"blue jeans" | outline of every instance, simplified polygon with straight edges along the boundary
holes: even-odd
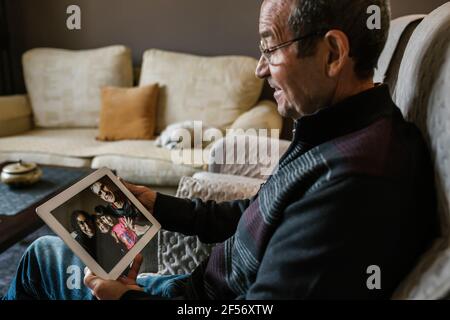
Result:
[[[60,238],[52,236],[46,236],[35,241],[27,250],[22,258],[18,267],[17,272],[11,283],[8,291],[3,300],[31,299],[56,300],[91,300],[95,299],[88,288],[84,286],[83,282],[85,265],[82,262],[65,244]],[[143,275],[138,278],[137,283],[148,293],[154,296],[168,298],[183,297],[184,285],[189,275],[162,276],[148,275]]]

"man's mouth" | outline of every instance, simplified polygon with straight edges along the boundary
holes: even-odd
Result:
[[[282,89],[278,88],[274,88],[275,92],[274,93],[274,98],[277,99],[283,94],[283,93]]]
[[[280,99],[282,95],[282,91],[280,90],[279,90],[274,93],[274,97],[277,102],[280,102]]]
[[[270,81],[268,82],[270,87],[275,90],[278,91],[276,90],[280,90],[280,88],[279,88],[271,82]]]
[[[275,90],[275,94],[280,94],[282,91],[282,89],[269,82],[270,87],[274,90]]]

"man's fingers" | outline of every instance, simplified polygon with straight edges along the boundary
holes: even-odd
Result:
[[[118,281],[125,285],[135,285],[136,283],[136,281],[129,278],[127,277],[129,276],[123,276],[119,277]]]
[[[86,267],[85,269],[85,273],[84,282],[85,286],[86,286],[91,289],[94,289],[95,285],[95,281],[98,279],[99,279],[96,275],[91,272],[91,270]]]
[[[130,183],[126,181],[119,177],[118,178],[120,181],[121,182],[129,189],[137,189],[135,188],[139,186]]]
[[[84,271],[85,277],[89,275],[93,275],[92,271],[86,266],[84,269]]]
[[[125,187],[131,191],[135,189],[136,186],[125,181],[120,178],[118,179],[123,183]]]
[[[142,193],[142,186],[138,186],[127,182],[119,178],[120,181],[124,184],[126,188],[134,194],[138,194]]]
[[[129,272],[128,273],[128,278],[131,279],[135,280],[137,278],[141,265],[143,261],[143,257],[142,254],[138,254],[135,258],[133,262]]]
[[[107,284],[107,281],[99,277],[92,273],[92,271],[86,267],[85,270],[84,284],[91,292],[91,294],[99,299],[105,294],[104,290],[106,289],[105,285]]]

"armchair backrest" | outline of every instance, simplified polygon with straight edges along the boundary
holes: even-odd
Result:
[[[412,34],[418,25],[426,15],[409,15],[392,20],[391,23],[388,39],[384,49],[378,61],[378,65],[375,71],[374,82],[387,83],[389,86],[392,93],[394,96],[398,78],[398,74],[405,50]]]
[[[450,143],[450,4],[449,2],[434,11],[423,20],[412,35],[404,54],[399,73],[396,91],[395,100],[408,121],[414,122],[420,129],[428,144],[435,167],[436,183],[438,199],[438,208],[441,224],[442,238],[436,241],[434,247],[427,252],[416,268],[397,293],[396,298],[438,299],[449,293],[450,287]]]

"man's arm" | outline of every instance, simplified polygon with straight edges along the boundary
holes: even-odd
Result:
[[[161,224],[164,229],[189,235],[196,235],[204,243],[217,243],[225,241],[235,233],[238,223],[242,214],[250,204],[251,200],[241,200],[219,203],[212,201],[203,202],[202,200],[198,199],[191,200],[187,199],[182,199],[158,193],[156,199],[154,210],[155,217]]]
[[[393,190],[386,190],[386,184],[379,181],[372,181],[367,178],[349,178],[344,180],[334,181],[323,186],[313,194],[305,197],[299,196],[299,200],[286,208],[283,219],[269,242],[257,274],[256,280],[242,298],[250,300],[305,299],[348,298],[349,296],[363,298],[367,297],[366,268],[370,265],[378,263],[376,251],[372,260],[362,263],[359,259],[367,260],[367,253],[373,246],[367,239],[371,233],[369,229],[363,229],[366,225],[371,226],[383,206],[385,194]],[[142,292],[129,292],[122,299],[149,299],[153,298]],[[378,216],[382,220],[382,212]]]
[[[142,186],[138,186],[122,181],[122,182],[155,217],[161,224],[164,229],[189,235],[197,235],[203,243],[216,243],[224,241],[233,235],[236,230],[238,222],[242,214],[249,205],[252,200],[239,200],[231,202],[217,203],[213,201],[204,202],[198,199],[192,200],[178,198],[157,193],[146,187]]]

